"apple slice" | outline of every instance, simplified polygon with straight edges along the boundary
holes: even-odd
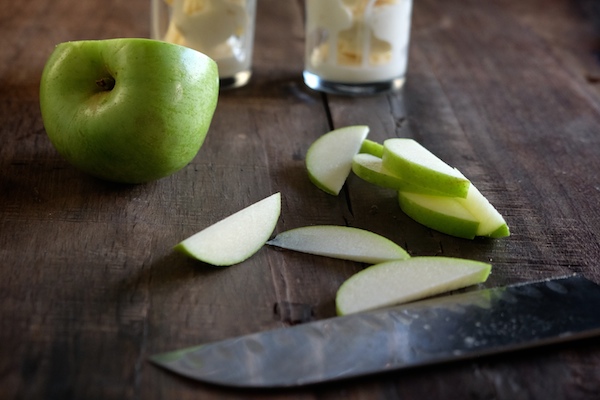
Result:
[[[310,180],[318,187],[327,193],[334,195],[338,195],[346,180],[350,172],[353,158],[359,151],[363,142],[368,134],[369,130],[368,126],[357,125],[342,128],[331,131],[322,136],[312,143],[307,152],[305,160]]]
[[[323,256],[373,264],[381,263],[385,261],[406,259],[411,256],[401,247],[387,238],[366,230],[351,227],[341,226],[322,225],[320,226],[309,226],[293,229],[280,233],[273,239],[267,242],[267,244],[291,250]]]
[[[377,157],[381,158],[383,154],[383,145],[377,142],[367,139],[366,138],[363,142],[359,151],[359,153],[364,153],[373,155]]]
[[[504,218],[479,190],[471,183],[466,198],[457,198],[457,201],[465,207],[480,223],[476,233],[477,236],[484,236],[496,238],[506,237],[510,235],[510,230]]]
[[[476,235],[497,238],[506,237],[510,235],[510,230],[503,217],[495,208],[480,192],[474,185],[471,185],[466,199],[458,198],[455,199],[466,208],[479,222],[479,226]]]
[[[336,296],[336,310],[339,315],[345,315],[404,303],[425,298],[446,292],[462,288],[486,281],[491,271],[491,264],[458,258],[440,257],[413,257],[407,260],[387,262],[371,266],[352,276],[341,285]]]
[[[242,262],[256,253],[266,242],[272,234],[278,221],[281,210],[281,193],[276,193],[241,210],[195,234],[176,245],[175,250],[180,251],[193,258],[217,266],[228,266]]]
[[[400,207],[404,213],[416,221],[428,227],[443,233],[463,238],[472,239],[477,235],[480,223],[478,219],[470,212],[455,198],[403,192],[399,192],[398,196]]]
[[[366,181],[381,187],[402,191],[443,196],[446,194],[441,192],[409,182],[385,167],[382,162],[382,159],[373,155],[364,153],[359,153],[353,159],[352,166],[352,170],[357,176]]]
[[[442,192],[449,196],[462,197],[466,197],[470,183],[461,173],[444,162],[420,144],[412,139],[404,138],[394,138],[385,140],[382,159],[383,165],[388,169],[399,175],[407,181],[414,184],[430,188],[437,191]]]

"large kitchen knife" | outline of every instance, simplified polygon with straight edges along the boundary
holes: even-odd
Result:
[[[600,335],[600,286],[580,276],[570,276],[536,282],[475,291],[432,299],[378,311],[333,318],[249,335],[153,356],[151,360],[162,367],[191,378],[215,384],[242,387],[287,387],[324,382],[430,364],[469,358]]]

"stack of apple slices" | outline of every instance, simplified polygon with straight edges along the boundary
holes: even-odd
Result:
[[[338,194],[351,171],[361,178],[376,185],[397,190],[400,207],[409,217],[426,226],[446,234],[469,239],[479,236],[498,238],[509,236],[510,231],[503,217],[481,193],[461,172],[447,164],[414,140],[405,138],[388,139],[381,144],[366,139],[369,127],[361,126],[350,126],[327,133],[312,144],[307,153],[306,162],[310,178],[318,187],[331,194]]]

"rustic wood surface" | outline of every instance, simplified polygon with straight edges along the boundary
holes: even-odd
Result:
[[[326,96],[308,90],[301,81],[304,33],[302,1],[259,0],[253,78],[247,87],[222,93],[208,138],[195,160],[179,173],[147,185],[125,186],[102,182],[76,171],[59,156],[46,137],[39,110],[38,89],[42,68],[54,45],[67,40],[149,36],[149,4],[148,0],[110,1],[31,0],[0,2],[0,399],[393,399],[596,399],[600,397],[600,345],[598,339],[307,388],[273,391],[243,391],[205,385],[165,372],[146,361],[149,355],[205,342],[334,316],[334,295],[340,283],[365,265],[265,248],[243,264],[217,269],[173,253],[172,246],[196,231],[276,191],[282,191],[284,208],[276,232],[310,224],[338,224],[366,228],[391,238],[414,255],[451,255],[493,262],[494,268],[487,287],[578,272],[600,283],[600,11],[594,0],[419,0],[415,2],[408,79],[402,93],[360,98]],[[330,129],[352,124],[369,124],[375,141],[397,136],[416,138],[440,157],[463,171],[507,218],[513,236],[499,240],[463,240],[436,233],[413,222],[399,211],[394,193],[374,187],[351,176],[340,197],[329,196],[308,182],[303,159],[311,142]]]

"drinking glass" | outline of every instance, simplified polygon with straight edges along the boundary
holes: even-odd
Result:
[[[412,0],[306,0],[306,31],[304,81],[309,88],[330,93],[351,95],[372,94],[396,90],[404,85],[407,66],[412,8]]]
[[[151,38],[186,46],[202,52],[215,60],[218,66],[221,88],[233,88],[245,85],[251,77],[252,57],[255,24],[256,0],[151,0]]]

